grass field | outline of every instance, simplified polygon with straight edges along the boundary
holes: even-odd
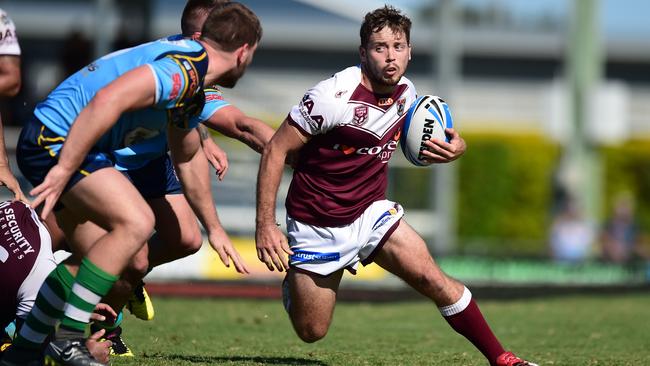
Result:
[[[279,300],[241,300],[154,298],[157,318],[148,323],[126,316],[124,336],[137,356],[133,358],[113,358],[112,365],[315,365],[487,365],[486,361],[466,340],[451,329],[433,306],[426,302],[366,303],[341,303],[337,305],[333,324],[327,338],[314,344],[305,344],[296,337]],[[584,296],[512,301],[480,301],[481,307],[496,334],[507,348],[542,365],[650,365],[650,294],[604,297]]]

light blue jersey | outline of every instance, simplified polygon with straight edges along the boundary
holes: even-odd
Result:
[[[115,160],[115,168],[121,171],[139,169],[151,161],[167,153],[168,149],[166,135],[164,131],[151,138],[143,140],[139,143],[128,145],[121,149],[115,150],[112,154]],[[218,110],[225,106],[230,105],[224,100],[220,90],[211,88],[205,90],[205,105],[199,117],[191,117],[190,124],[194,125],[207,120]],[[173,42],[182,41],[186,39],[182,34],[166,37],[166,41]]]
[[[93,150],[106,153],[150,141],[164,140],[166,128],[169,122],[180,128],[192,129],[197,126],[199,119],[194,117],[202,110],[205,99],[202,86],[208,67],[207,53],[201,44],[195,41],[185,39],[175,40],[163,39],[127,49],[114,52],[97,60],[74,74],[62,83],[42,102],[38,104],[34,112],[36,117],[49,129],[60,136],[66,137],[74,120],[99,90],[126,72],[146,64],[154,74],[156,86],[154,105],[144,109],[123,113],[112,128],[98,140]],[[51,153],[58,154],[62,145],[50,145]]]
[[[138,143],[130,145],[112,152],[115,159],[115,168],[121,171],[139,169],[151,161],[167,153],[168,149],[167,141],[165,131],[151,138]],[[192,126],[210,119],[217,111],[226,106],[230,105],[223,97],[222,93],[219,89],[213,88],[209,88],[204,90],[205,96],[205,104],[199,116],[193,116],[189,122]]]

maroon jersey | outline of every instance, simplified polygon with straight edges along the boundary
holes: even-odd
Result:
[[[403,76],[392,95],[376,95],[361,84],[361,68],[350,67],[321,82],[307,92],[300,103],[292,108],[288,118],[290,123],[311,140],[301,149],[286,201],[287,213],[294,219],[315,226],[342,226],[353,222],[371,203],[385,198],[387,183],[387,164],[397,147],[402,127],[408,106],[416,100],[416,92],[412,83]]]
[[[31,273],[41,250],[42,245],[39,221],[35,212],[27,205],[19,201],[2,201],[0,205],[0,313],[0,324],[4,325],[16,318],[16,310],[18,303],[18,293],[25,280]]]

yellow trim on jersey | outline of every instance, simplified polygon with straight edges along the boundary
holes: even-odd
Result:
[[[200,82],[199,77],[198,71],[193,62],[200,61],[206,57],[208,54],[204,52],[200,57],[193,57],[182,55],[178,55],[178,57],[189,60],[190,62],[191,60],[190,65],[194,74],[196,78],[197,85],[196,86],[197,90],[201,86],[197,84]],[[184,67],[182,67],[187,76],[186,79],[188,81],[182,94],[182,98],[178,100],[180,101],[179,102],[184,99],[185,99],[185,95],[189,86],[191,82],[189,75],[187,72]]]
[[[85,176],[91,175],[90,174],[90,172],[86,171],[87,170],[80,169],[79,172],[81,174]]]
[[[184,86],[182,91],[179,95],[175,106],[179,107],[181,103],[185,98],[185,93],[186,94],[191,83],[191,79],[188,72],[182,63],[178,59],[184,59],[190,61],[189,64],[197,79],[197,85],[200,81],[199,78],[199,74],[193,62],[197,62],[201,61],[207,57],[207,53],[203,52],[200,56],[194,57],[178,54],[169,55],[166,57],[169,57],[180,66],[184,77]],[[198,84],[196,88],[200,87]]]
[[[182,93],[181,91],[176,98],[178,98],[177,103],[176,101],[175,107],[178,107],[184,96],[187,90],[187,88],[189,84],[189,76],[182,63],[175,57],[179,55],[173,55],[173,58],[171,55],[167,57],[169,57],[179,66],[182,71],[184,82]]]
[[[43,145],[42,142],[64,142],[65,138],[60,136],[58,137],[51,138],[47,137],[44,137],[43,134],[45,126],[43,125],[41,128],[40,135],[39,135],[37,140],[37,144],[47,150],[51,157],[55,157],[57,155],[49,145]]]
[[[176,55],[179,57],[184,58],[193,62],[201,61],[207,56],[207,52],[204,51],[200,56],[194,57],[186,55]]]

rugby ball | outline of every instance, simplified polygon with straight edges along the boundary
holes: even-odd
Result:
[[[453,128],[453,121],[449,107],[445,101],[439,97],[430,95],[423,95],[418,98],[410,107],[406,116],[400,139],[400,144],[403,152],[408,161],[417,166],[426,166],[431,164],[423,159],[421,152],[427,148],[424,142],[432,138],[442,140],[449,142],[449,139],[445,132],[445,128]]]

